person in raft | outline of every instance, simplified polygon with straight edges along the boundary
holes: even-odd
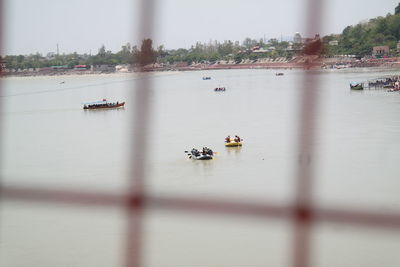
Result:
[[[234,141],[238,143],[242,140],[241,139],[239,136],[235,135]]]

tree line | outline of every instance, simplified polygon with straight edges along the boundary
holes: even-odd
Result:
[[[207,43],[198,42],[187,49],[183,48],[166,50],[162,44],[154,49],[152,39],[144,39],[140,47],[133,46],[129,43],[122,46],[120,51],[116,53],[106,49],[104,45],[100,47],[97,54],[93,55],[75,53],[58,55],[53,53],[44,56],[38,53],[29,55],[6,56],[4,59],[6,63],[6,68],[11,69],[18,69],[41,68],[56,66],[63,66],[66,68],[72,68],[77,65],[108,65],[131,64],[141,66],[154,63],[173,64],[179,62],[185,62],[189,63],[196,62],[211,63],[222,60],[239,62],[244,59],[254,60],[265,57],[291,57],[295,54],[286,50],[290,46],[289,42],[271,39],[267,42],[262,39],[256,39],[246,38],[242,43],[228,40],[221,42],[215,41]],[[252,53],[252,48],[257,46],[261,48],[273,47],[273,50],[263,53]]]
[[[99,49],[97,54],[93,55],[72,53],[59,55],[55,54],[44,56],[38,53],[29,55],[6,56],[2,58],[6,63],[6,69],[18,69],[41,68],[55,66],[63,66],[71,68],[77,65],[107,65],[130,64],[141,66],[154,63],[173,64],[179,62],[194,63],[211,63],[222,60],[232,61],[237,63],[245,59],[255,60],[259,58],[269,58],[284,57],[289,58],[299,54],[315,54],[329,56],[344,54],[362,57],[370,55],[373,46],[388,45],[395,55],[398,40],[400,40],[400,2],[393,14],[388,14],[384,17],[378,17],[353,26],[347,26],[340,35],[329,35],[304,45],[271,39],[266,42],[263,38],[257,39],[247,38],[241,42],[228,40],[221,42],[215,41],[207,43],[198,42],[187,49],[183,48],[166,50],[162,44],[154,49],[152,39],[144,39],[139,48],[128,43],[122,46],[120,51],[114,53],[102,45]],[[253,53],[254,46],[264,49],[262,53]],[[329,41],[337,41],[338,45],[329,45]]]
[[[358,57],[362,57],[370,55],[374,46],[389,46],[392,55],[397,55],[397,43],[400,39],[400,2],[395,9],[394,14],[388,13],[385,17],[381,16],[370,20],[366,22],[362,22],[352,26],[348,26],[345,28],[340,36],[330,35],[324,37],[322,42],[327,43],[333,40],[338,40],[338,46],[326,46],[324,53],[328,55],[348,54],[355,55]]]

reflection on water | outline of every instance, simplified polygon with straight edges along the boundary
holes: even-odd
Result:
[[[226,151],[228,155],[234,155],[238,156],[238,152],[239,154],[242,149],[242,146],[237,146],[239,147],[225,147]]]
[[[219,158],[215,157],[211,160],[192,160],[192,163],[189,163],[193,165],[193,172],[198,174],[200,178],[201,177],[210,177],[213,172],[213,168],[216,163],[214,162],[218,160],[218,159]]]

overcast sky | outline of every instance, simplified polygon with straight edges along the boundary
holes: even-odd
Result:
[[[3,22],[5,39],[2,54],[27,54],[39,52],[45,55],[49,52],[55,52],[58,43],[60,53],[68,53],[75,52],[96,54],[100,46],[104,44],[107,50],[119,51],[122,45],[128,42],[138,45],[137,26],[139,11],[139,0],[5,0]],[[225,40],[242,41],[245,37],[256,38],[272,38],[291,37],[297,31],[305,36],[305,1],[299,0],[190,0],[158,0],[156,7],[156,30],[152,38],[156,45],[163,44],[167,48],[188,48],[197,41],[206,42],[213,40],[221,41]],[[354,25],[364,20],[392,13],[400,0],[326,0],[323,15],[324,21],[321,34],[339,33],[348,25]]]

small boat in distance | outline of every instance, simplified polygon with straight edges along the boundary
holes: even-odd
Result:
[[[87,110],[87,109],[91,110],[96,109],[106,109],[119,108],[123,108],[125,104],[125,102],[109,102],[105,99],[104,99],[101,101],[89,102],[83,103],[83,109]]]
[[[225,143],[225,146],[228,147],[239,147],[243,145],[241,144],[243,143],[239,142],[232,141],[228,143]]]
[[[194,148],[189,152],[190,151],[185,151],[185,152],[189,157],[189,159],[198,160],[212,160],[214,155],[214,152],[210,149],[211,148],[203,147],[202,151],[197,150],[199,149]]]
[[[356,82],[352,82],[351,84],[350,82],[350,89],[353,90],[363,90],[363,84],[361,83]]]
[[[211,77],[208,76],[206,77],[201,78],[204,80],[211,80]]]
[[[242,146],[241,140],[242,141],[244,140],[239,137],[240,136],[235,135],[235,138],[230,138],[232,137],[228,136],[225,138],[225,146],[228,147],[238,147]]]
[[[283,76],[284,74],[285,73],[279,72],[274,74],[277,76]]]

